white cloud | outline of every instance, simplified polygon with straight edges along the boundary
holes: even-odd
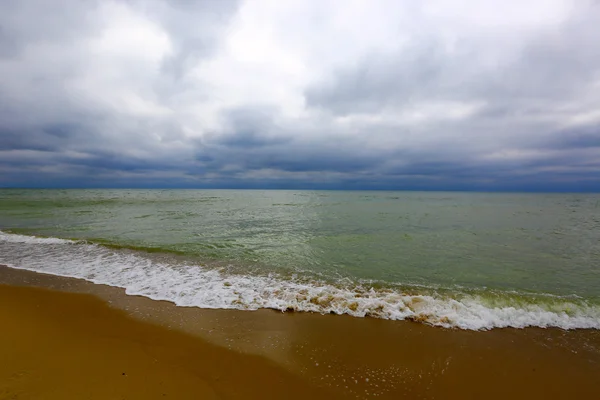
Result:
[[[365,179],[376,174],[381,181],[394,176],[433,176],[409,171],[423,164],[456,165],[466,162],[551,164],[553,172],[577,167],[571,152],[555,146],[548,151],[548,143],[562,143],[566,146],[596,146],[600,103],[600,55],[599,6],[593,2],[557,0],[497,1],[436,0],[427,2],[346,0],[304,1],[253,0],[186,3],[161,0],[110,1],[52,8],[40,0],[26,0],[0,6],[0,103],[0,133],[5,151],[14,150],[10,159],[30,157],[17,151],[54,151],[57,160],[106,166],[115,157],[124,159],[127,168],[154,163],[170,171],[179,169],[183,180],[191,174],[225,179],[233,173],[255,180],[272,178],[308,180],[319,174],[323,180]],[[570,140],[571,130],[585,129],[585,140]],[[589,151],[577,155],[590,158]]]

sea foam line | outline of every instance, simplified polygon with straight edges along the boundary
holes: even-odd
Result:
[[[399,290],[383,289],[378,290],[360,285],[352,287],[340,287],[321,281],[286,280],[276,275],[262,276],[239,275],[197,265],[175,264],[160,262],[136,253],[114,250],[98,245],[56,238],[42,238],[0,232],[0,262],[16,268],[56,275],[83,279],[96,283],[124,288],[129,295],[141,295],[152,299],[170,301],[179,306],[207,308],[253,310],[264,308],[288,311],[346,314],[356,317],[368,316],[393,320],[413,320],[441,327],[480,330],[505,327],[523,328],[528,326],[555,327],[566,329],[587,328],[600,329],[600,307],[581,301],[556,298],[537,303],[510,302],[510,294],[501,306],[486,306],[484,297],[456,292],[454,296],[406,294]]]

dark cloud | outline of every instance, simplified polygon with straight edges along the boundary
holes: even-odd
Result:
[[[454,87],[462,85],[459,81],[443,82],[451,69],[458,65],[468,65],[466,55],[450,55],[444,52],[440,44],[431,39],[425,39],[425,42],[391,54],[369,54],[363,57],[356,66],[342,68],[333,72],[330,78],[324,82],[319,82],[306,90],[305,95],[309,105],[323,108],[341,114],[376,111],[390,104],[403,105],[428,97],[432,92],[436,92],[436,97],[448,96]]]
[[[600,124],[596,125],[588,126],[557,132],[547,144],[547,146],[556,149],[576,149],[583,148],[581,149],[591,148],[598,149],[599,156],[596,161],[600,162]]]
[[[207,141],[215,144],[213,145],[233,148],[250,149],[270,146],[281,145],[291,142],[292,138],[288,136],[280,136],[281,128],[275,125],[271,118],[277,112],[272,109],[248,108],[237,108],[223,113],[222,118],[224,125],[224,130],[213,135],[208,135]]]
[[[483,16],[475,14],[463,21],[454,14],[431,17],[425,7],[386,2],[385,13],[365,16],[378,8],[359,11],[326,2],[322,5],[225,1],[142,0],[59,2],[27,0],[0,3],[0,186],[264,187],[299,188],[486,190],[600,190],[600,29],[600,6],[580,1],[563,10],[559,0],[528,14],[525,6],[507,3],[517,14]]]

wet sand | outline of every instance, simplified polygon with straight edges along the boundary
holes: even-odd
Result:
[[[556,329],[502,329],[480,332],[436,328],[412,322],[301,313],[284,313],[268,310],[255,311],[213,310],[177,307],[170,303],[125,294],[121,289],[71,279],[0,267],[0,399],[142,399],[163,398],[228,399],[301,398],[324,399],[347,398],[439,398],[535,399],[600,398],[600,330],[563,331]]]
[[[188,335],[131,319],[121,312],[109,307],[102,301],[90,295],[56,292],[45,289],[9,286],[1,286],[0,291],[0,318],[2,322],[0,355],[0,399],[140,399],[305,398],[325,393],[267,360],[226,350]]]

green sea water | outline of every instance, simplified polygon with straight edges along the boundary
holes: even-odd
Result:
[[[560,297],[562,302],[549,308],[552,313],[568,312],[568,307],[589,307],[585,314],[589,327],[600,326],[596,307],[600,304],[600,194],[503,194],[442,192],[380,192],[245,190],[26,190],[0,189],[0,227],[4,240],[0,245],[0,262],[14,266],[85,278],[86,262],[93,268],[116,269],[111,274],[131,268],[124,264],[115,268],[115,261],[100,267],[98,259],[120,256],[136,265],[144,259],[144,273],[152,274],[153,265],[175,271],[199,267],[203,273],[218,273],[223,284],[235,285],[235,279],[253,277],[297,284],[389,292],[460,300],[467,296],[478,296],[478,302],[489,309],[519,308],[525,302],[525,309],[545,298]],[[72,260],[82,256],[77,272],[44,270],[44,256],[48,265],[55,265],[59,244],[25,239],[35,237],[73,239],[80,245],[67,247]],[[263,306],[252,297],[241,301],[251,309]],[[151,276],[145,284],[160,286],[160,277]],[[91,248],[106,252],[90,261]]]

